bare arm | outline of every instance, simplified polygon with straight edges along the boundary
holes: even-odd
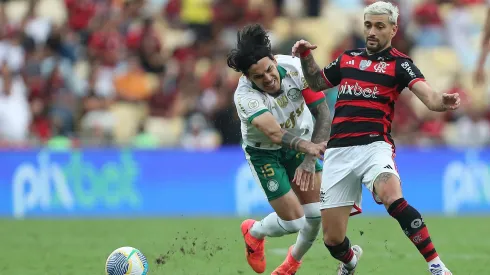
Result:
[[[310,52],[310,54],[301,57],[301,65],[304,76],[310,88],[315,91],[322,91],[329,88],[328,84],[326,83],[325,78],[322,74],[323,74],[322,70],[315,61],[313,56]]]
[[[330,110],[325,99],[324,101],[312,108],[310,110],[315,118],[315,123],[311,141],[314,143],[321,143],[327,141],[329,137],[331,128]],[[315,162],[316,158],[311,155],[306,155],[304,162]]]
[[[273,143],[298,151],[308,154],[314,153],[317,158],[321,155],[315,152],[311,149],[316,146],[315,144],[292,134],[284,129],[281,128],[277,121],[271,113],[265,112],[252,120],[252,125],[253,125],[269,137]]]
[[[460,103],[459,94],[451,94],[439,93],[435,91],[424,81],[419,81],[412,85],[411,91],[427,106],[427,109],[438,112],[443,112],[449,110],[453,110],[458,108]]]
[[[325,100],[319,104],[311,109],[310,110],[315,118],[315,123],[311,141],[314,143],[320,143],[328,140],[330,132],[331,126],[330,111],[327,104],[327,100]]]

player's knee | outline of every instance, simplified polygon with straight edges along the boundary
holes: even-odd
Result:
[[[392,173],[387,172],[385,173],[381,173],[376,179],[374,185],[374,190],[376,194],[384,205],[388,207],[395,201],[402,197],[401,186],[400,182],[397,176]]]
[[[389,196],[384,199],[381,199],[386,208],[388,209],[393,203],[401,198],[402,198],[401,194],[400,196]]]
[[[291,234],[294,233],[298,232],[305,226],[306,220],[305,216],[303,216],[299,218],[294,220],[288,221],[281,220],[280,225],[284,230]]]
[[[303,205],[303,209],[305,214],[306,222],[305,227],[307,226],[312,235],[315,239],[321,227],[321,218],[320,203],[316,202],[318,203],[312,203]]]

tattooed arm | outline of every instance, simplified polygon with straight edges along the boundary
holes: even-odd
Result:
[[[301,57],[301,65],[304,76],[310,88],[315,91],[322,91],[328,88],[330,88],[326,81],[321,68],[317,64],[314,59],[313,55],[311,53]]]
[[[301,40],[296,42],[292,49],[292,56],[300,56],[302,71],[308,85],[312,90],[317,92],[325,90],[333,87],[339,85],[341,81],[340,64],[340,60],[342,55],[338,57],[335,61],[331,62],[328,66],[323,69],[318,66],[313,57],[311,51],[318,47],[304,40]]]
[[[323,100],[315,106],[310,109],[316,121],[314,127],[311,140],[314,143],[319,143],[327,141],[329,137],[331,126],[330,111],[327,104],[326,100]],[[317,158],[312,155],[306,155],[304,159],[299,168],[307,172],[311,173],[315,173],[315,166]]]
[[[329,109],[326,100],[324,100],[312,108],[310,110],[315,118],[315,122],[311,140],[314,143],[319,143],[327,141],[329,137],[331,128],[330,110]]]
[[[271,113],[265,112],[252,120],[252,124],[266,135],[267,135],[272,142],[281,146],[308,154],[314,155],[316,157],[321,157],[326,148],[324,144],[314,144],[314,143],[298,137],[284,129],[281,128],[277,121]]]

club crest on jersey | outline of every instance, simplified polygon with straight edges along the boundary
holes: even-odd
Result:
[[[283,95],[279,96],[281,97],[276,98],[276,101],[281,108],[285,108],[288,104],[289,101],[287,96],[283,94]]]
[[[274,192],[278,190],[279,188],[279,183],[274,179],[270,179],[267,184],[267,187],[270,192]]]
[[[377,64],[374,67],[375,72],[382,73],[386,73],[386,69],[389,65],[389,64],[385,62],[381,62]]]
[[[259,103],[258,100],[254,99],[250,100],[248,103],[248,107],[252,110],[253,110],[259,107]]]
[[[296,101],[300,99],[300,97],[301,93],[299,89],[295,88],[290,89],[287,93],[287,95],[291,100]]]
[[[369,68],[369,67],[372,63],[372,61],[370,60],[362,60],[360,63],[359,67],[361,70],[365,70],[365,69]]]

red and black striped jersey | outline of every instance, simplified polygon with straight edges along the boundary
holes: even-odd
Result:
[[[383,51],[369,56],[365,49],[350,50],[343,53],[338,58],[323,69],[326,82],[331,87],[338,86],[338,94],[328,147],[342,147],[367,144],[377,141],[385,141],[395,146],[390,134],[394,113],[395,102],[404,88],[410,88],[415,83],[425,78],[409,57],[392,47]]]

